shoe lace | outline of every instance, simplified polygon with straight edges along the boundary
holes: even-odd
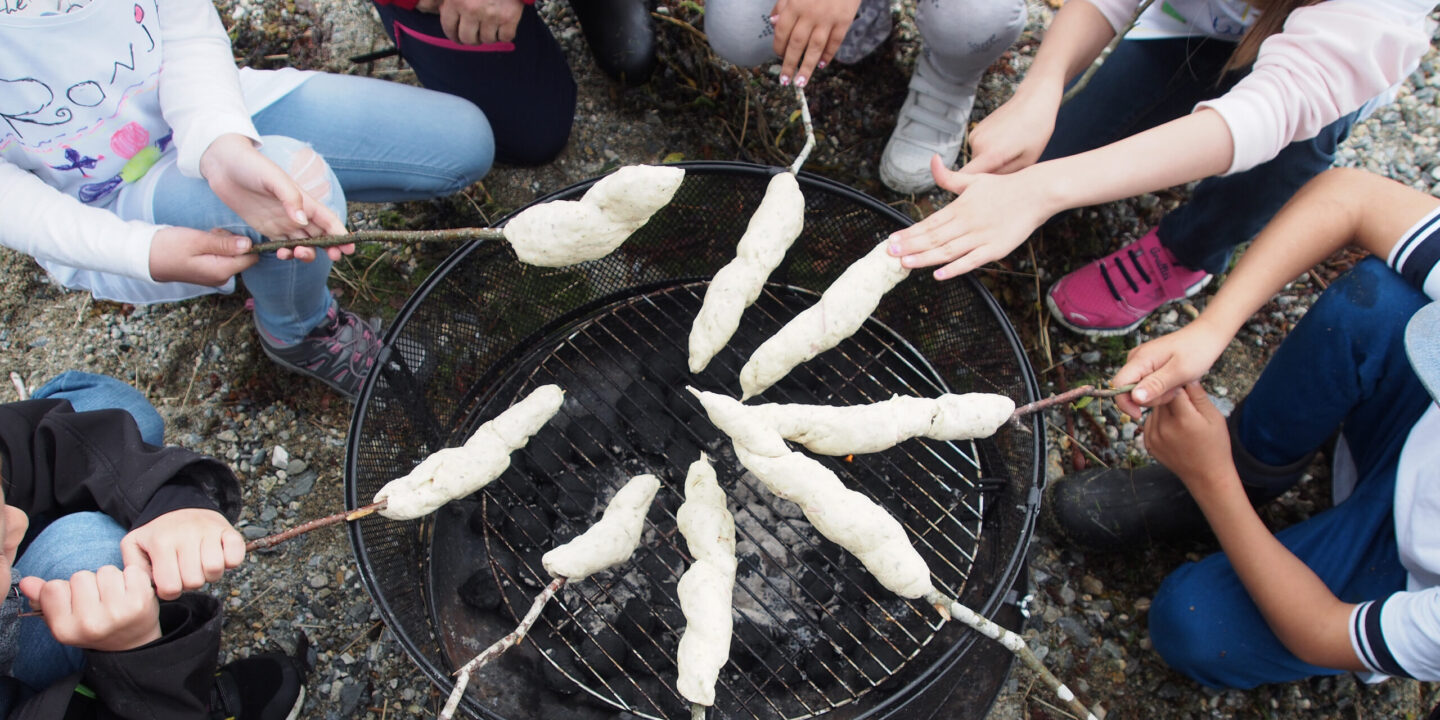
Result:
[[[334,321],[335,328],[331,336],[329,350],[337,356],[344,357],[348,355],[352,363],[365,359],[366,368],[372,365],[381,345],[380,341],[369,325],[352,313],[344,311],[338,313]]]
[[[1142,262],[1143,254],[1132,248],[1127,248],[1122,253],[1118,252],[1099,261],[1099,269],[1110,293],[1116,301],[1123,301],[1122,297],[1110,274],[1109,266],[1113,265],[1133,293],[1139,293],[1140,289],[1138,284],[1127,269],[1123,260],[1128,259],[1142,282],[1148,285],[1153,283],[1151,276],[1146,270]]]

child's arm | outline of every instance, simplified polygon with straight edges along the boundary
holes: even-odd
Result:
[[[1205,515],[1237,575],[1272,630],[1288,650],[1303,661],[1324,667],[1356,671],[1367,670],[1350,643],[1349,622],[1355,605],[1339,600],[1312,570],[1275,538],[1251,506],[1232,462],[1225,419],[1209,401],[1200,385],[1191,383],[1170,404],[1152,411],[1145,427],[1146,447],[1153,456],[1182,479]]]
[[[1134,393],[1116,399],[1122,409],[1138,418],[1141,405],[1151,406],[1168,401],[1182,385],[1197,380],[1206,373],[1246,321],[1288,283],[1349,243],[1384,258],[1417,221],[1440,206],[1439,199],[1379,176],[1353,169],[1331,169],[1303,186],[1259,235],[1201,315],[1181,330],[1136,347],[1112,382],[1117,385],[1139,383]]]
[[[344,223],[334,213],[305,193],[292,177],[258,152],[254,145],[260,141],[243,98],[229,40],[213,5],[207,0],[162,0],[159,22],[163,41],[163,66],[159,94],[162,115],[174,131],[178,167],[185,176],[207,179],[215,193],[250,226],[268,237],[297,239],[344,232]],[[300,259],[313,258],[312,250],[296,254]],[[331,258],[338,259],[341,251],[334,251]]]
[[[1066,84],[1089,66],[1113,37],[1116,30],[1102,11],[1086,0],[1067,2],[1057,13],[1048,28],[1034,60],[1011,98],[975,126],[969,135],[970,159],[959,172],[973,174],[1014,172],[1035,163],[1051,137]]]
[[[1221,98],[1198,105],[1196,112],[1093,151],[1030,166],[1004,180],[971,172],[950,172],[937,162],[931,164],[939,185],[961,195],[947,207],[894,236],[895,251],[907,267],[944,266],[934,274],[938,280],[952,277],[1004,256],[1020,245],[1041,222],[1062,210],[1110,201],[1223,173],[1240,173],[1272,158],[1290,142],[1315,136],[1320,130],[1398,82],[1428,48],[1429,36],[1420,27],[1429,8],[1423,0],[1331,0],[1293,11],[1282,32],[1266,40],[1250,73]]]
[[[787,84],[792,77],[802,87],[822,63],[828,63],[838,50],[861,4],[861,0],[777,0],[772,12],[774,19],[774,50],[782,58],[781,85]]]
[[[68,646],[105,652],[125,651],[146,645],[160,638],[159,605],[148,574],[141,568],[127,568],[123,571],[113,566],[106,566],[93,573],[86,571],[77,573],[68,580],[45,581],[34,576],[20,579],[20,589],[30,601],[33,609],[43,612],[45,621],[56,641]]]
[[[221,578],[225,570],[235,568],[244,560],[245,540],[220,512],[202,508],[182,508],[165,513],[146,524],[131,531],[121,541],[122,557],[127,571],[133,567],[146,571],[153,580],[156,594],[162,599],[172,600],[180,596],[182,591],[196,589]]]

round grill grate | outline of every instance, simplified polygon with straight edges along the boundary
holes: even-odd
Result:
[[[948,667],[975,638],[938,622],[932,609],[896,598],[876,585],[857,563],[813,532],[793,505],[769,496],[739,465],[725,440],[682,389],[687,384],[738,396],[738,370],[755,346],[813,301],[839,272],[904,219],[866,197],[814,178],[801,178],[807,199],[806,231],[728,346],[699,377],[684,368],[688,331],[710,275],[727,261],[769,174],[751,166],[691,166],[677,198],[613,256],[574,268],[542,269],[520,265],[500,243],[473,245],[456,252],[415,295],[390,333],[391,359],[367,386],[354,418],[346,477],[352,507],[434,450],[454,444],[537,385],[556,382],[568,392],[564,409],[488,490],[417,522],[366,521],[350,528],[367,585],[408,652],[436,679],[509,630],[542,583],[541,553],[586,528],[629,475],[651,471],[664,479],[640,550],[628,565],[568,587],[532,632],[550,688],[575,691],[643,717],[683,717],[689,711],[674,689],[674,646],[684,622],[674,598],[674,583],[688,559],[674,519],[685,469],[702,449],[711,456],[729,493],[740,542],[736,637],[712,718],[882,717]],[[1018,570],[1034,512],[1037,440],[1008,429],[980,444],[911,441],[884,453],[821,461],[900,518],[942,588],[983,611],[993,611]],[[1008,325],[979,285],[968,279],[940,284],[918,275],[892,292],[859,334],[796,370],[760,399],[773,402],[865,403],[900,394],[1000,391],[1022,402],[1034,398],[1033,381]],[[476,701],[472,692],[465,705],[471,713],[523,718],[525,702]],[[511,666],[519,682],[536,685],[533,669]]]

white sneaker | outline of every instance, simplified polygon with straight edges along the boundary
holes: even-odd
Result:
[[[884,150],[880,163],[880,178],[887,187],[899,193],[919,193],[935,188],[935,183],[930,168],[930,158],[938,153],[947,166],[953,167],[962,146],[976,91],[974,86],[957,85],[942,78],[931,61],[928,53],[922,53],[909,84],[909,94],[898,114],[896,126]]]

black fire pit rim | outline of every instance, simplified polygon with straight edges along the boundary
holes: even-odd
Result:
[[[988,615],[1001,606],[1007,594],[1014,592],[1039,515],[1040,495],[1046,484],[1043,461],[1045,429],[1043,413],[1033,413],[1026,426],[1033,434],[1030,459],[1034,471],[1027,497],[1018,500],[1024,503],[1025,514],[1018,541],[1005,562],[1000,582],[976,611]],[[857,720],[873,717],[911,700],[953,669],[959,654],[984,637],[968,627],[935,662]],[[384,362],[400,329],[404,328],[434,285],[484,243],[496,241],[476,240],[463,244],[433,270],[411,294],[384,335],[385,350],[379,362]],[[1028,403],[1039,399],[1039,382],[1013,324],[994,296],[971,273],[945,282],[969,282],[987,308],[999,318],[1004,339],[1018,359]],[[358,461],[359,445],[356,441],[364,427],[361,409],[369,404],[379,372],[367,375],[351,412],[343,472],[346,509],[352,510],[370,502],[358,497],[356,484],[349,481]],[[913,224],[913,220],[884,202],[839,182],[801,170],[797,177],[803,187],[817,187],[888,216],[904,227]],[[385,618],[396,616],[395,609],[383,598],[369,567],[359,560],[366,554],[366,545],[357,523],[349,523],[347,528],[360,577],[367,593]],[[784,168],[737,161],[690,161],[667,164],[691,171],[770,177]],[[406,633],[396,631],[393,635],[412,661],[440,688],[453,687],[453,678],[441,669],[417,659],[428,654]],[[544,195],[499,219],[494,226],[501,227],[521,211],[538,204],[577,195],[610,174],[613,170]],[[466,695],[461,702],[472,714],[493,720],[504,720]],[[414,523],[415,531],[423,534],[431,521],[427,516]]]

